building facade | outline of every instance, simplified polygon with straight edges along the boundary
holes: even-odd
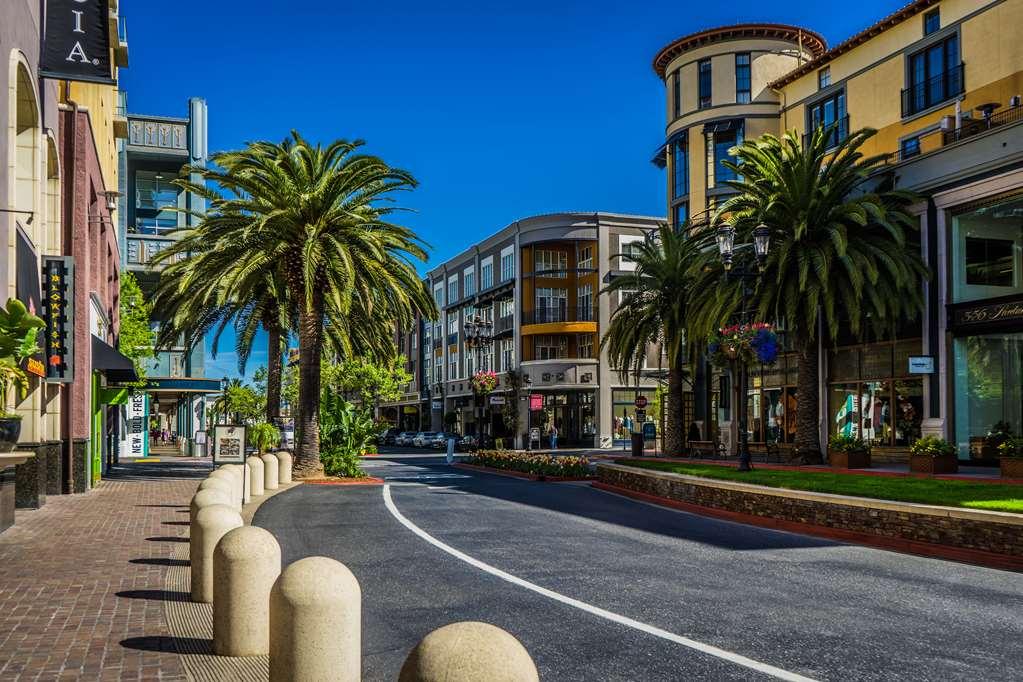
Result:
[[[422,321],[413,329],[399,333],[399,348],[410,360],[409,369],[415,378],[402,401],[386,406],[395,423],[403,427],[473,434],[484,433],[523,445],[530,428],[540,428],[545,448],[551,422],[559,429],[559,445],[570,447],[611,447],[615,440],[627,440],[634,425],[636,395],[653,398],[656,385],[657,353],[648,360],[649,371],[639,378],[619,375],[600,348],[600,335],[618,301],[598,294],[604,282],[634,265],[619,256],[658,227],[659,218],[597,212],[545,214],[516,221],[428,272],[426,282],[442,314],[435,322]],[[471,377],[479,370],[493,370],[500,379],[496,390],[483,403],[472,394]],[[467,326],[476,316],[489,322],[492,341],[481,349],[467,344]],[[509,372],[521,373],[521,388],[508,385]]]
[[[680,225],[679,205],[694,211],[715,206],[728,191],[715,188],[721,177],[717,139],[719,129],[741,130],[746,139],[765,132],[803,134],[834,123],[836,140],[864,127],[878,130],[862,152],[885,155],[899,186],[927,197],[915,208],[921,230],[913,241],[934,276],[921,284],[928,304],[918,319],[904,321],[894,339],[844,339],[821,351],[819,415],[822,441],[835,432],[861,436],[874,446],[875,459],[904,460],[909,444],[929,432],[957,443],[961,460],[982,463],[995,461],[989,433],[1023,433],[1023,335],[1023,55],[1017,28],[1023,24],[1023,0],[917,0],[830,49],[806,28],[748,25],[702,32],[673,42],[658,53],[653,66],[665,83],[669,110],[666,142],[656,161],[668,170],[669,206]],[[795,367],[783,357],[779,365],[755,371],[748,396],[725,396],[714,376],[697,388],[708,407],[704,418],[718,429],[737,420],[727,406],[734,398],[747,413],[751,440],[787,440],[794,434]],[[784,30],[790,53],[787,73],[756,66],[775,50],[760,52],[750,37]],[[707,51],[713,52],[710,108],[700,108],[704,86],[698,74]],[[754,125],[744,102],[747,78],[752,83],[750,97],[764,102]],[[719,105],[717,89],[723,83],[722,117],[707,122],[695,115]],[[696,147],[713,136],[715,149]],[[681,110],[674,107],[681,87]]]
[[[120,150],[121,206],[119,213],[119,232],[123,267],[137,277],[145,298],[150,299],[159,282],[161,266],[152,264],[153,258],[176,239],[170,232],[195,224],[198,219],[192,212],[204,212],[205,200],[171,184],[188,167],[203,167],[207,161],[207,106],[203,99],[193,98],[188,101],[188,116],[176,117],[127,114],[128,135]],[[147,456],[160,449],[196,454],[196,433],[205,429],[206,415],[205,396],[221,390],[221,380],[206,378],[204,368],[205,344],[201,342],[191,349],[180,346],[159,349],[147,368],[145,391],[136,394],[125,408],[125,427],[120,434],[120,452],[127,457]],[[153,324],[156,329],[170,311],[154,311]],[[192,172],[191,179],[198,182],[202,177]]]

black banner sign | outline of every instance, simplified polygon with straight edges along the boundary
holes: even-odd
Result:
[[[74,324],[73,315],[74,283],[74,263],[72,257],[57,257],[43,256],[43,318],[46,324],[44,352],[46,359],[46,378],[49,383],[69,383],[73,381],[73,361]]]
[[[48,78],[113,84],[110,56],[109,13],[107,0],[47,0],[45,39],[41,57],[40,74]]]
[[[957,306],[951,310],[951,323],[954,328],[960,328],[981,325],[988,325],[1002,323],[1023,323],[1023,300],[1013,300],[967,306]]]

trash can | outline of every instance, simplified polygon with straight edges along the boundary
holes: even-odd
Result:
[[[642,433],[631,433],[631,440],[632,449],[631,455],[634,457],[639,457],[643,456],[644,448],[644,437]]]

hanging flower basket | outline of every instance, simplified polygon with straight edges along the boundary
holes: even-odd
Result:
[[[772,325],[765,323],[753,323],[749,324],[734,325],[720,329],[709,338],[708,350],[712,364],[719,367],[727,367],[733,360],[741,360],[748,364],[758,363],[768,365],[773,364],[777,359],[779,348],[778,337]]]
[[[479,395],[485,396],[492,392],[496,389],[498,382],[498,377],[495,372],[487,370],[482,370],[475,373],[470,380],[472,390]]]

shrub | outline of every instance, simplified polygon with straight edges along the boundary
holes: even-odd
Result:
[[[590,461],[584,457],[558,457],[550,455],[536,455],[500,450],[481,450],[471,455],[467,463],[498,469],[517,471],[538,476],[544,476],[572,478],[581,478],[590,476]]]
[[[957,450],[956,446],[939,437],[933,436],[926,436],[916,441],[911,447],[911,453],[915,455],[927,455],[933,457],[947,456],[957,454]]]
[[[247,427],[247,431],[249,443],[258,450],[261,454],[266,452],[271,448],[279,445],[281,436],[280,430],[275,426],[269,423],[264,422],[260,422]]]
[[[836,452],[853,453],[869,452],[869,446],[862,438],[846,435],[835,434],[830,437],[828,445],[829,449]]]
[[[367,454],[378,454],[378,450],[377,445],[373,443],[370,443],[365,446],[364,452]]]
[[[1001,443],[998,447],[999,456],[1008,459],[1023,459],[1023,437],[1013,437]]]
[[[368,475],[360,467],[360,459],[358,453],[338,447],[332,447],[321,450],[321,459],[326,475],[347,478],[360,478]]]

